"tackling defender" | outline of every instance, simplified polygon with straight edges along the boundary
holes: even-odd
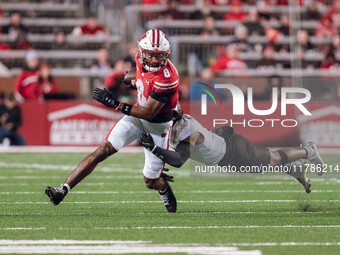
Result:
[[[92,153],[82,160],[63,185],[59,188],[47,187],[45,193],[54,205],[58,205],[72,188],[76,186],[79,182],[93,171],[97,164],[141,136],[142,132],[149,132],[155,143],[159,148],[168,149],[169,139],[172,122],[173,110],[176,106],[178,101],[179,75],[175,67],[168,58],[170,53],[170,45],[168,39],[162,31],[154,29],[148,31],[142,36],[139,45],[139,50],[136,56],[137,69],[135,78],[136,82],[135,84],[138,92],[137,101],[137,106],[134,106],[116,101],[112,95],[105,90],[95,89],[92,95],[94,99],[109,107],[120,111],[125,114],[111,129],[99,147]],[[169,213],[176,212],[177,202],[165,175],[162,172],[164,168],[164,162],[149,151],[144,148],[145,158],[145,163],[143,171],[144,179],[147,188],[158,190],[161,197]]]
[[[314,143],[309,143],[303,147],[289,148],[290,147],[282,148],[276,151],[272,151],[265,147],[251,143],[249,140],[242,136],[234,133],[233,128],[225,126],[211,131],[205,128],[190,115],[183,114],[179,106],[177,110],[177,119],[173,126],[170,138],[170,144],[176,151],[171,151],[158,147],[153,141],[152,137],[147,133],[143,133],[140,139],[142,145],[166,163],[175,167],[179,168],[186,162],[189,157],[207,165],[236,166],[238,170],[242,166],[275,166],[291,164],[289,175],[293,176],[304,188],[308,194],[310,191],[310,181],[307,177],[303,159],[307,159],[311,164],[322,165],[324,164]],[[317,173],[322,176],[322,171]],[[261,172],[260,168],[257,173]]]

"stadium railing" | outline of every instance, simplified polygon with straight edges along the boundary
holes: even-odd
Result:
[[[98,54],[98,50],[37,50],[38,55],[40,59],[49,63],[53,67],[57,66],[70,67],[77,67],[82,66],[88,67],[94,65]],[[23,50],[16,50],[14,51],[0,51],[0,61],[8,67],[13,68],[26,66],[24,61],[27,51]],[[119,55],[120,51],[120,47],[112,47],[112,55]]]
[[[73,48],[80,49],[78,48],[90,50],[93,49],[98,49],[102,47],[109,47],[113,44],[118,44],[122,41],[122,37],[118,35],[95,35],[97,36],[90,35],[86,35],[76,36],[71,34],[66,36],[66,42],[71,50]],[[27,34],[27,40],[37,49],[43,50],[47,50],[52,48],[52,43],[55,42],[55,34]],[[2,35],[2,41],[9,43],[14,42],[14,39],[9,35]]]
[[[206,56],[208,56],[216,52],[216,46],[225,46],[235,37],[231,36],[216,36],[204,37],[197,35],[182,35],[180,36],[173,36],[169,37],[172,48],[172,53],[171,58],[173,62],[180,70],[184,70],[187,68],[189,55],[194,53],[201,61]],[[256,62],[262,60],[262,53],[254,52],[239,53],[239,58],[246,61],[251,61],[250,65],[256,65]],[[279,62],[289,62],[298,60],[297,56],[292,52],[290,53],[275,53],[273,59]],[[312,61],[316,61],[321,62],[323,59],[323,54],[315,50],[305,52],[304,56],[301,60]],[[269,42],[265,36],[250,36],[248,39],[249,43],[256,44],[265,44]],[[311,37],[310,40],[313,45],[326,45],[330,43],[330,38],[325,38]],[[287,37],[283,37],[280,42],[283,44],[295,46],[296,44],[296,38],[292,36]],[[336,56],[338,60],[340,60],[340,56],[338,53]]]
[[[71,43],[101,43],[106,42],[113,43],[117,43],[121,41],[121,36],[117,35],[82,35],[78,36],[72,35],[67,35],[66,38],[66,42]],[[53,34],[49,34],[45,35],[41,34],[29,34],[28,33],[27,38],[30,42],[46,42],[50,43],[54,41],[55,39],[55,35]],[[10,35],[2,35],[2,41],[6,42],[10,42],[14,40],[13,39]]]
[[[1,9],[5,12],[11,12],[15,11],[19,12],[23,14],[39,13],[41,15],[51,15],[56,14],[59,16],[64,16],[67,14],[78,15],[82,15],[83,11],[83,0],[80,0],[75,3],[68,3],[66,2],[62,4],[49,2],[43,3],[28,3],[30,2],[25,3],[19,2],[15,3],[11,2],[2,2],[0,5]]]
[[[29,33],[40,34],[53,33],[59,31],[57,30],[61,30],[67,34],[71,33],[74,27],[82,25],[86,23],[87,19],[79,18],[23,18],[22,20],[22,24],[23,24],[29,28]],[[9,18],[2,18],[4,19],[0,19],[0,26],[3,26],[9,24],[10,20]]]
[[[123,9],[127,14],[128,19],[127,20],[127,35],[129,36],[128,40],[137,40],[138,38],[139,31],[143,29],[147,22],[158,18],[159,14],[167,10],[167,6],[163,5],[151,5],[131,4],[133,5],[128,5]],[[291,14],[299,16],[307,11],[307,7],[303,6],[267,6],[267,13],[275,15],[279,18],[283,14]],[[196,11],[200,11],[203,7],[199,5],[179,5],[178,11],[188,18],[189,18],[190,14]],[[213,5],[204,7],[204,8],[208,8],[214,13],[221,16],[226,13],[230,11],[230,6],[225,6]],[[325,6],[317,10],[321,13],[325,13],[330,10],[330,6]],[[248,13],[248,10],[257,6],[253,5],[243,5],[243,11]],[[302,25],[307,28],[314,27],[315,23],[306,22]],[[274,27],[275,27],[279,24],[275,23],[269,24]],[[218,21],[219,26],[223,25],[223,21]],[[171,20],[164,21],[171,23]]]
[[[305,70],[307,69],[285,69],[269,68],[259,69],[255,69],[233,70],[228,70],[219,72],[219,75],[223,77],[235,77],[239,76],[248,77],[269,77],[273,76],[290,77],[333,77],[338,78],[340,75],[337,70],[321,69]],[[111,73],[111,70],[103,70],[84,68],[54,68],[50,70],[54,76],[58,76],[87,77],[105,77]],[[22,69],[18,68],[14,68],[10,70],[10,76],[15,76],[19,74]]]
[[[231,35],[221,36],[211,36],[207,37],[198,35],[182,35],[178,36],[171,36],[172,41],[184,43],[185,42],[195,44],[206,43],[204,44],[211,43],[215,44],[218,43],[222,44],[224,43],[228,43],[235,37]],[[249,42],[253,44],[259,43],[257,44],[264,44],[269,43],[268,39],[264,36],[252,35],[247,38],[248,42]],[[331,40],[329,37],[321,37],[311,36],[309,41],[313,44],[318,45],[330,44]],[[295,44],[296,42],[296,37],[292,36],[282,36],[279,42],[278,43],[279,45],[286,44],[291,44],[289,43]]]
[[[269,77],[273,76],[290,77],[297,77],[302,78],[309,77],[307,78],[314,77],[334,77],[336,78],[340,76],[339,72],[337,70],[327,69],[312,69],[314,70],[301,69],[295,68],[297,69],[281,69],[270,68],[266,69],[256,69],[234,70],[229,70],[223,71],[219,73],[221,76],[228,77],[237,76],[258,77]]]
[[[187,19],[175,20],[158,19],[152,20],[146,22],[147,29],[156,28],[164,30],[165,29],[174,29],[171,31],[178,31],[177,34],[181,34],[181,30],[186,30],[190,29],[195,30],[202,29],[204,24],[204,20],[193,20]],[[302,29],[311,30],[316,29],[319,23],[318,21],[306,20],[307,21],[292,22],[291,27],[295,29]],[[236,26],[243,23],[238,21],[228,21],[216,20],[216,26],[219,30],[223,31],[223,29],[232,29]],[[262,23],[263,27],[279,28],[281,24],[279,21],[267,21]],[[340,23],[334,25],[340,29]]]
[[[150,12],[162,12],[167,10],[167,5],[144,5],[132,4],[134,5],[129,5],[125,7],[125,11],[130,12],[143,12],[147,11]],[[307,6],[272,6],[268,5],[266,9],[268,13],[287,13],[291,12],[296,13],[302,13],[307,11]],[[179,5],[178,11],[184,13],[190,13],[198,11],[202,8],[200,5]],[[230,6],[226,5],[225,6],[219,5],[210,5],[203,8],[209,8],[212,12],[221,13],[226,13],[231,10]],[[257,7],[254,5],[243,5],[243,11],[248,12],[252,8]],[[327,7],[319,11],[326,12],[330,9]]]
[[[90,78],[94,78],[98,77],[100,78],[104,78],[111,74],[113,70],[102,70],[94,68],[87,68],[76,67],[72,68],[52,68],[51,70],[51,74],[55,77],[73,77]],[[18,68],[12,68],[10,71],[10,76],[14,77],[21,73],[22,69]]]

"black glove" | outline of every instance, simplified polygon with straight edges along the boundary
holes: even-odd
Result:
[[[162,173],[161,176],[164,180],[171,182],[174,182],[173,177],[174,179],[174,177],[163,172],[166,172],[164,171],[168,172],[169,170],[168,168],[164,168]]]
[[[122,80],[125,85],[127,85],[128,88],[135,90],[137,90],[137,89],[136,85],[132,84],[132,80],[130,81],[125,81],[124,79]]]
[[[140,140],[142,146],[143,146],[150,151],[151,151],[156,147],[154,142],[153,139],[149,133],[144,132],[141,137]]]
[[[117,108],[119,106],[120,102],[114,99],[112,95],[104,88],[104,90],[97,88],[95,88],[92,93],[92,98],[97,101],[103,104],[108,107],[116,109],[114,108]]]

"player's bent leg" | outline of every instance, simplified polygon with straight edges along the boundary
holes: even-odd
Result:
[[[310,193],[310,188],[311,186],[310,181],[307,176],[306,170],[306,166],[304,160],[301,159],[302,157],[299,160],[295,161],[290,164],[288,164],[289,166],[289,172],[284,172],[286,173],[293,177],[296,181],[302,185],[307,193]],[[279,150],[280,151],[270,151],[271,159],[271,165],[274,166],[283,165],[287,165],[289,158],[286,154],[285,156],[283,151]],[[291,154],[297,148],[283,148],[283,150],[287,151],[288,150]],[[297,150],[297,155],[301,154],[300,156],[303,156],[301,150]]]
[[[47,187],[45,190],[45,194],[49,196],[51,202],[56,205],[60,203],[64,198],[71,188],[72,188],[76,185],[84,178],[93,171],[97,164],[116,152],[120,149],[134,140],[137,139],[139,130],[141,127],[140,121],[136,118],[129,116],[125,116],[116,123],[108,133],[104,140],[101,144],[94,152],[90,154],[84,159],[81,162],[69,177],[65,183],[62,188],[57,188]]]
[[[51,204],[58,205],[64,198],[70,190],[75,186],[84,178],[92,172],[97,165],[99,163],[111,155],[117,152],[109,141],[104,140],[98,148],[92,153],[85,157],[71,174],[65,183],[61,188],[45,187],[45,194],[49,197]]]
[[[172,213],[176,212],[177,206],[177,202],[170,185],[162,176],[162,172],[164,168],[164,162],[159,158],[146,149],[144,147],[145,159],[145,163],[143,171],[144,179],[147,187],[151,189],[156,189],[159,193],[162,200],[168,212]],[[141,120],[141,122],[145,131],[149,132],[157,146],[167,149],[168,148],[171,126],[172,122],[158,123],[152,123]]]
[[[144,178],[145,183],[148,188],[158,190],[159,193],[164,205],[169,213],[175,213],[177,209],[177,202],[173,192],[169,184],[162,176],[162,169],[164,169],[164,162],[154,155],[148,150],[144,149],[145,155],[145,165],[143,170]]]
[[[103,141],[97,149],[82,160],[80,163],[69,177],[66,182],[70,187],[71,189],[75,186],[84,178],[92,172],[97,165],[97,164],[101,162],[111,155],[117,152],[117,150],[113,147],[111,143],[106,140],[103,140]]]

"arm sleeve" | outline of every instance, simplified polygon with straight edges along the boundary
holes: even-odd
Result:
[[[160,158],[161,159],[166,163],[177,168],[181,167],[187,160],[190,156],[190,151],[192,150],[193,146],[189,143],[182,141],[177,146],[175,151],[171,151],[161,148],[157,146],[156,147],[153,151],[153,154]]]
[[[170,97],[175,93],[173,92],[162,93],[158,93],[154,91],[149,95],[152,97],[152,98],[162,103],[166,103]]]

